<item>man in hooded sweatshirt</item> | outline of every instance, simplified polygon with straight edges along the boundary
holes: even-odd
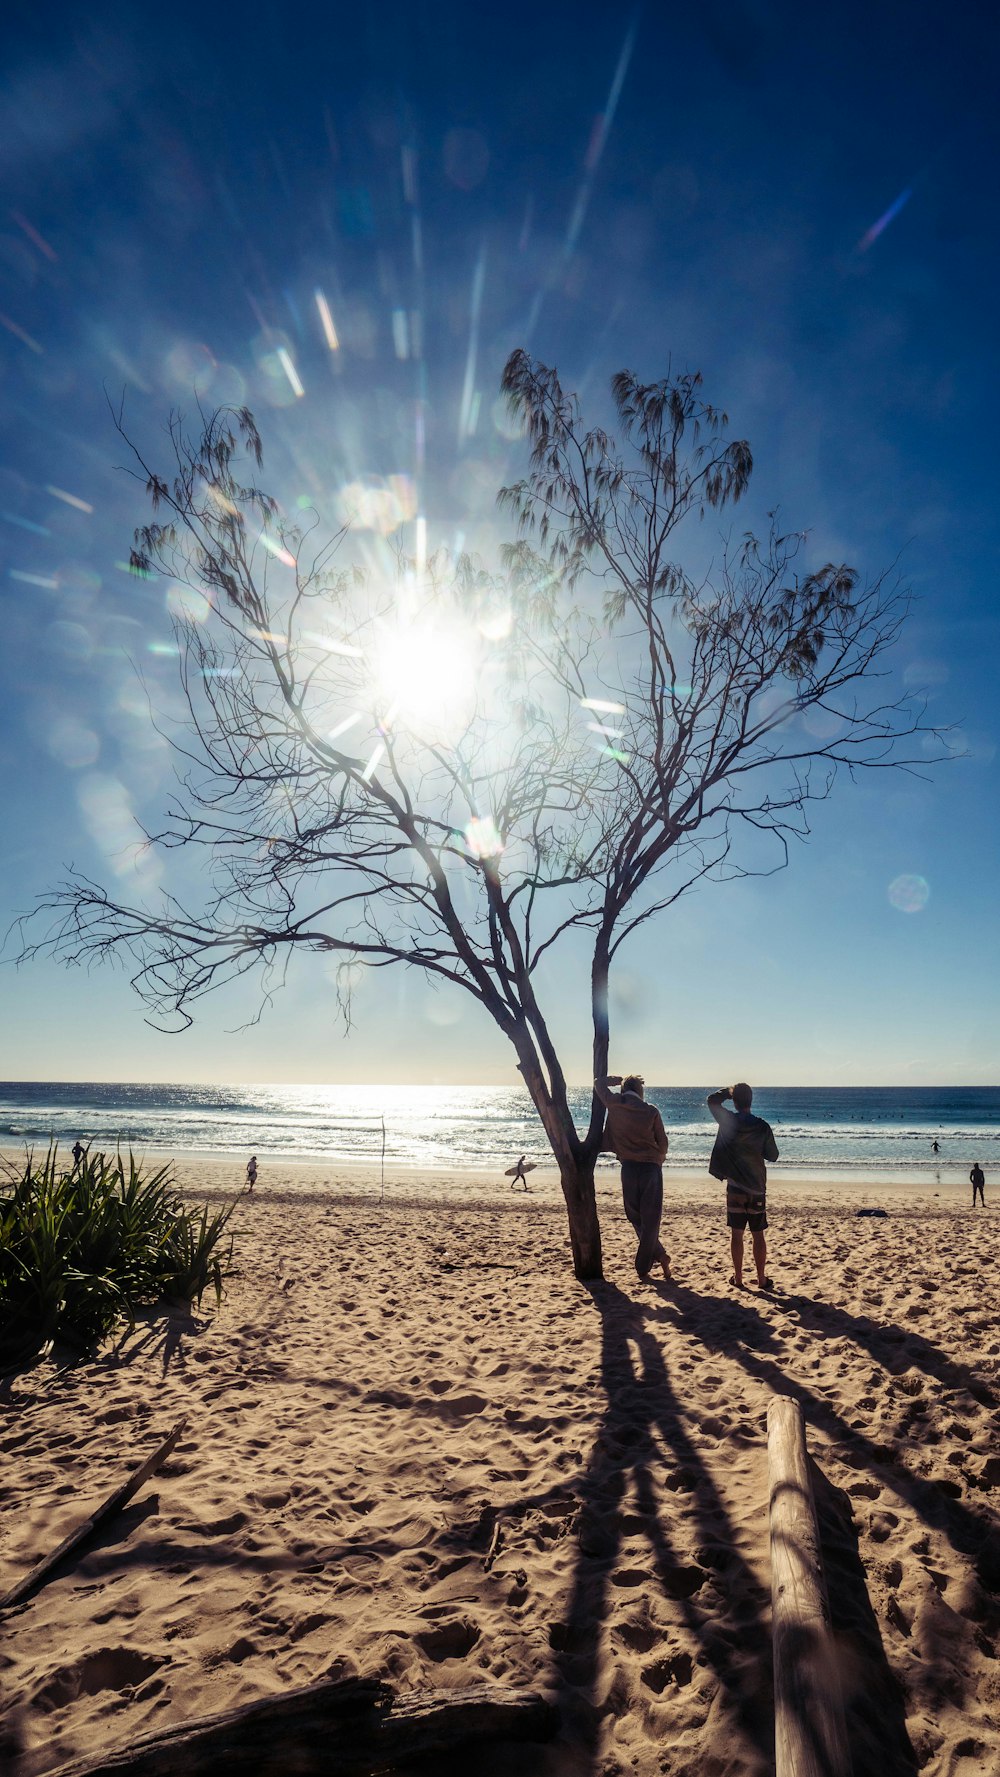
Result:
[[[727,1222],[729,1226],[734,1285],[741,1289],[743,1276],[744,1232],[749,1225],[758,1284],[763,1290],[772,1287],[766,1272],[766,1162],[778,1160],[778,1151],[770,1124],[751,1113],[752,1089],[745,1081],[710,1094],[706,1102],[719,1127],[709,1166],[710,1175],[726,1183]],[[734,1110],[725,1109],[725,1101],[732,1099]]]
[[[670,1260],[660,1240],[663,1193],[662,1165],[667,1153],[668,1141],[658,1109],[644,1100],[644,1079],[635,1073],[628,1076],[602,1076],[595,1079],[595,1091],[607,1110],[606,1145],[614,1151],[620,1163],[624,1212],[639,1239],[634,1263],[640,1280],[646,1281],[654,1264],[660,1264],[665,1279],[670,1280]],[[620,1093],[611,1089],[620,1084]]]

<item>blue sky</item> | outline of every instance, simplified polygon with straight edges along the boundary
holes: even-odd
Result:
[[[432,542],[473,534],[487,550],[504,534],[492,497],[520,460],[493,409],[504,357],[519,343],[556,365],[599,417],[615,369],[695,368],[755,451],[750,520],[776,505],[816,552],[875,572],[897,558],[918,599],[897,666],[965,736],[967,756],[922,782],[908,777],[841,784],[782,876],[705,889],[666,915],[622,957],[612,1053],[662,1083],[710,1082],[738,1072],[768,1082],[994,1083],[1000,1076],[995,888],[997,874],[996,307],[997,21],[973,5],[795,6],[746,0],[639,8],[543,4],[471,9],[446,2],[420,7],[115,8],[20,10],[8,35],[0,108],[0,735],[4,912],[20,912],[71,863],[105,879],[129,809],[153,819],[172,781],[134,670],[169,707],[175,671],[163,585],[132,582],[120,568],[143,509],[105,403],[126,388],[129,422],[146,442],[198,384],[208,399],[246,399],[260,420],[276,493],[330,507],[351,478],[414,476]],[[237,1030],[256,1004],[246,993],[208,1001],[185,1037],[150,1032],[123,976],[34,965],[1,976],[0,1073],[5,1078],[512,1081],[506,1044],[476,1007],[399,972],[366,985],[349,1039],[341,1036],[323,969],[303,966],[253,1030]],[[543,982],[573,1079],[587,1077],[585,973],[573,952]],[[888,885],[908,873],[930,885],[920,912],[893,907]],[[412,415],[426,407],[426,465],[415,467]],[[323,290],[340,342],[331,354],[315,299]],[[274,351],[279,338],[305,393],[297,395]]]

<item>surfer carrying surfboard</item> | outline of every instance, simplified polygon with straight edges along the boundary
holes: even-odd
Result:
[[[511,1189],[515,1189],[519,1179],[526,1192],[529,1188],[527,1182],[526,1173],[534,1169],[535,1163],[527,1160],[526,1154],[522,1153],[515,1166],[507,1169],[505,1176],[511,1177]]]

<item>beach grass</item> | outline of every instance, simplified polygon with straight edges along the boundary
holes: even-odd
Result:
[[[232,1243],[226,1232],[233,1206],[200,1212],[187,1207],[176,1193],[170,1164],[149,1171],[133,1154],[86,1153],[78,1165],[64,1163],[53,1144],[40,1162],[27,1153],[19,1176],[0,1190],[0,1365],[7,1367],[30,1361],[58,1338],[88,1350],[99,1343],[121,1321],[132,1324],[138,1307],[165,1297],[199,1301],[210,1285],[221,1298],[223,1274],[230,1264]]]

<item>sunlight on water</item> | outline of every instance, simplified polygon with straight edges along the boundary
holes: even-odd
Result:
[[[157,1150],[227,1154],[247,1151],[342,1162],[379,1160],[384,1117],[387,1155],[396,1165],[501,1172],[521,1150],[540,1161],[548,1160],[544,1140],[526,1092],[515,1088],[460,1086],[237,1086],[0,1084],[0,1145],[82,1140],[112,1145],[117,1139]],[[782,1163],[816,1172],[919,1173],[933,1179],[936,1166],[967,1170],[980,1157],[989,1175],[991,1153],[1000,1157],[1000,1088],[757,1088],[753,1107],[774,1124]],[[647,1095],[660,1107],[670,1140],[669,1164],[699,1168],[707,1164],[715,1127],[705,1107],[706,1088],[651,1088]],[[571,1098],[579,1127],[589,1118],[590,1094],[580,1089]],[[940,1157],[931,1154],[932,1138],[940,1141]]]

